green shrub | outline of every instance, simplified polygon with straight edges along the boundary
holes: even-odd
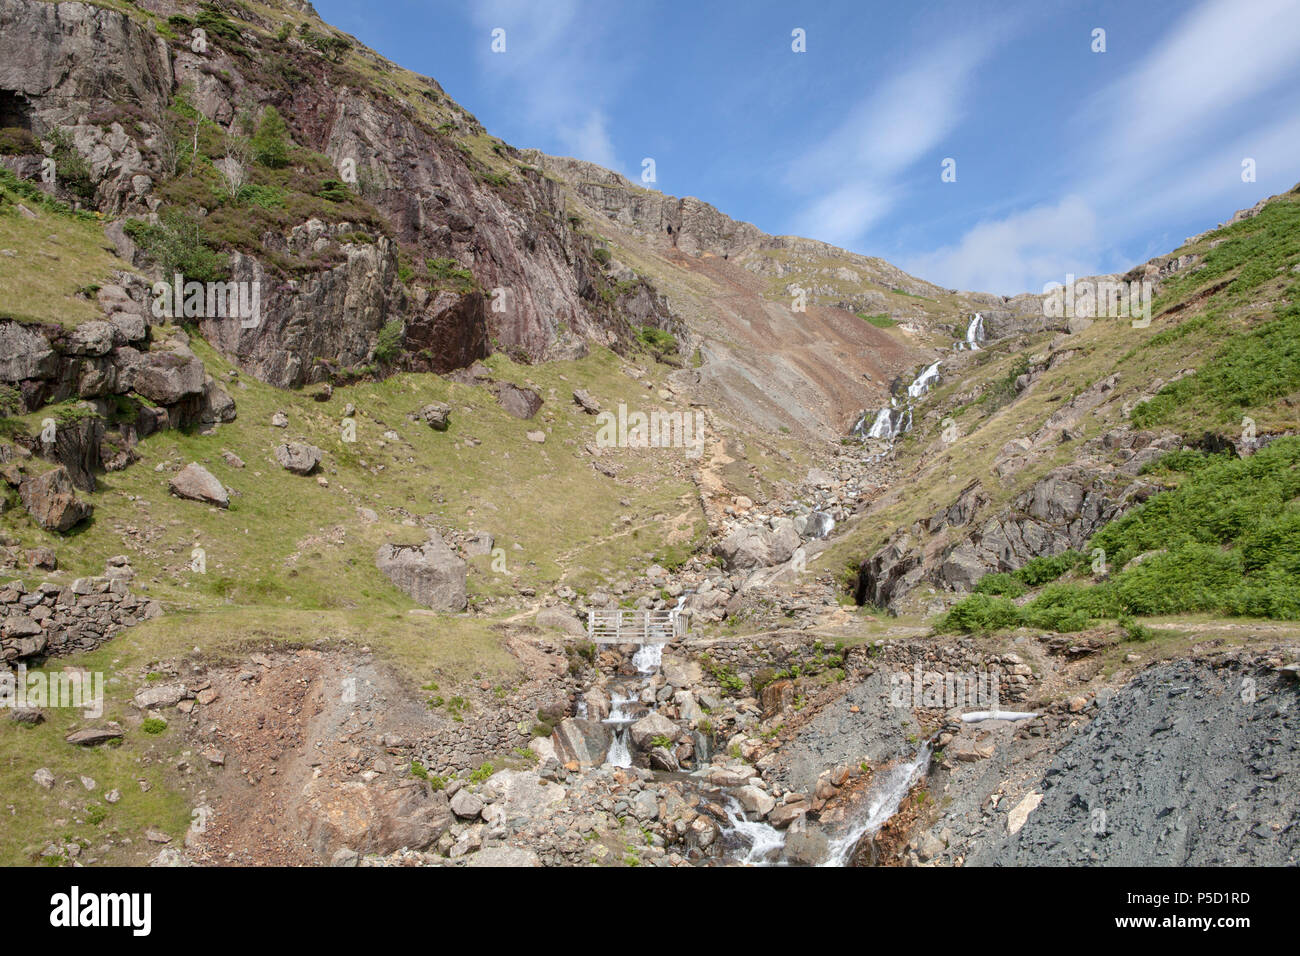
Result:
[[[651,326],[641,326],[637,333],[638,338],[641,343],[657,353],[664,354],[675,353],[678,348],[677,340],[671,333]]]
[[[163,719],[154,717],[148,717],[143,720],[142,725],[143,732],[149,735],[156,736],[162,734],[168,727],[167,721]]]
[[[169,210],[163,214],[158,225],[151,225],[138,220],[128,220],[123,228],[146,254],[155,260],[162,275],[167,278],[179,272],[187,280],[203,282],[223,280],[228,274],[228,257],[212,249],[205,234],[202,220],[196,215],[178,210]]]
[[[1077,551],[1069,550],[1057,555],[1033,558],[1014,573],[1016,579],[1029,587],[1034,588],[1057,579],[1068,572],[1078,569],[1088,562],[1087,556]]]
[[[274,106],[266,106],[263,111],[260,120],[251,140],[254,159],[259,163],[270,168],[279,169],[287,165],[289,151],[287,126],[279,113]]]
[[[1028,589],[1025,584],[1009,573],[995,573],[986,575],[979,581],[974,589],[975,593],[1016,598],[1026,593]]]
[[[945,632],[984,633],[1019,625],[1021,621],[1019,608],[1008,598],[983,594],[973,594],[954,606],[939,619],[938,629]]]
[[[387,364],[396,359],[400,353],[404,335],[404,325],[401,319],[394,319],[388,321],[379,332],[374,350],[374,357],[379,363]]]
[[[323,181],[315,194],[319,198],[334,202],[348,202],[354,195],[347,185],[336,179],[330,178]]]

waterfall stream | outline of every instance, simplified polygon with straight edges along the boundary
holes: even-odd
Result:
[[[864,837],[874,836],[894,815],[913,786],[925,775],[930,759],[930,747],[927,741],[912,758],[889,769],[875,780],[863,800],[856,817],[839,836],[828,841],[826,857],[818,866],[845,867],[852,861],[854,850]],[[762,822],[747,820],[739,803],[729,797],[726,809],[730,825],[723,833],[724,838],[738,846],[733,857],[740,863],[759,866],[780,865],[787,833]]]
[[[854,850],[863,837],[874,835],[893,816],[911,788],[924,774],[929,762],[930,748],[928,743],[922,745],[913,759],[892,768],[874,782],[866,801],[865,811],[846,832],[829,843],[827,857],[822,866],[841,867],[849,864]]]

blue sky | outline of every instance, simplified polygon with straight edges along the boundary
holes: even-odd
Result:
[[[433,77],[492,132],[514,145],[596,161],[639,181],[644,157],[654,158],[659,190],[698,197],[770,233],[806,235],[885,259],[943,286],[1013,294],[1076,275],[1125,270],[1300,180],[1300,3],[1295,0],[1203,0],[1199,2],[911,2],[728,0],[706,2],[607,0],[316,0],[321,17],[404,66]],[[495,28],[505,29],[505,53],[490,50]],[[806,31],[806,53],[792,51],[794,29]],[[956,181],[941,181],[942,162],[955,160]],[[1254,159],[1256,182],[1243,182],[1242,162]],[[1095,29],[1105,30],[1105,53],[1092,51]]]

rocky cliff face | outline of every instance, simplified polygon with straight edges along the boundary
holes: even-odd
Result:
[[[202,324],[204,334],[256,376],[279,386],[295,386],[371,360],[379,329],[400,320],[416,369],[443,371],[461,367],[497,348],[532,361],[583,354],[590,343],[614,344],[630,337],[630,321],[665,327],[671,320],[656,297],[634,296],[626,311],[590,254],[590,242],[569,226],[559,185],[517,160],[516,152],[491,139],[431,81],[402,74],[413,93],[398,96],[390,83],[370,81],[350,63],[337,63],[297,36],[276,38],[282,22],[325,31],[308,6],[292,5],[269,16],[231,7],[231,35],[210,29],[206,49],[194,49],[187,23],[166,18],[193,16],[186,6],[161,2],[134,14],[83,4],[0,0],[0,107],[5,123],[44,137],[61,130],[90,168],[83,201],[106,213],[150,219],[166,206],[159,187],[177,171],[169,166],[166,110],[179,90],[223,134],[235,130],[242,112],[274,104],[283,115],[296,144],[326,156],[344,180],[357,170],[356,188],[389,232],[371,246],[336,247],[344,223],[304,221],[259,237],[255,247],[234,250],[233,279],[262,281],[264,321],[251,329],[211,319]],[[331,253],[344,263],[286,278],[262,252]],[[473,277],[453,291],[411,284],[427,259],[450,260]],[[21,175],[36,176],[41,156],[6,158]],[[366,50],[357,56],[386,75],[402,72]],[[473,153],[492,143],[486,162]]]

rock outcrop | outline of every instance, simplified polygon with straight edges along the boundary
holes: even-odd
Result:
[[[467,565],[445,543],[438,534],[434,534],[421,546],[384,544],[376,554],[376,566],[400,589],[422,606],[444,611],[463,611],[467,604]]]

